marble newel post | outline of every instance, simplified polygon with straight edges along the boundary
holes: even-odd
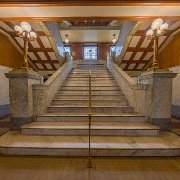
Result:
[[[159,125],[161,130],[169,130],[170,128],[171,118],[171,114],[172,94],[172,80],[176,75],[176,73],[173,73],[169,71],[164,71],[158,70],[160,71],[149,71],[142,73],[140,77],[141,83],[145,84],[149,84],[149,89],[147,93],[146,102],[146,110],[148,119],[151,124]]]
[[[41,80],[41,76],[34,71],[17,69],[18,70],[13,70],[8,73],[6,73],[6,77],[9,78],[9,86],[10,106],[10,110],[11,114],[10,119],[10,124],[11,130],[19,130],[22,125],[26,124],[31,122],[33,118],[33,101],[32,88],[32,84],[40,84]]]

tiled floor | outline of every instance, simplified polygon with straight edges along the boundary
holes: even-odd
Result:
[[[19,157],[15,156],[0,156],[0,179],[3,180],[179,180],[180,174],[180,158],[116,158],[100,158],[92,159],[93,168],[88,170],[87,166],[88,158],[72,158],[50,157],[27,157],[23,156]]]

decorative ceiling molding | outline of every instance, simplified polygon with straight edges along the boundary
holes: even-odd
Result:
[[[117,47],[119,45],[123,45],[122,52],[121,50],[120,55],[116,61],[116,63],[120,66],[121,63],[124,57],[127,50],[127,48],[128,48],[132,38],[135,33],[139,28],[143,22],[144,21],[137,21],[139,22],[131,23],[130,24],[125,22],[124,27],[122,27],[122,30],[124,33],[123,29],[127,30],[128,29],[129,29],[127,35],[126,33],[122,34],[125,36],[121,39],[119,39]],[[121,34],[120,35],[121,37]]]

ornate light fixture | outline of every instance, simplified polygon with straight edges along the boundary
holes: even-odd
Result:
[[[21,22],[19,27],[19,25],[16,25],[14,28],[14,29],[18,35],[19,37],[23,38],[24,42],[24,48],[23,52],[24,62],[22,65],[21,69],[31,69],[28,66],[28,61],[27,57],[28,49],[28,42],[31,41],[35,40],[37,38],[37,34],[35,32],[31,31],[32,29],[30,24],[26,22]]]
[[[151,26],[151,30],[150,28],[146,33],[146,37],[147,36],[149,40],[154,40],[154,51],[153,62],[151,68],[147,70],[151,70],[155,71],[156,69],[160,69],[158,61],[158,41],[159,37],[166,33],[166,32],[168,28],[168,24],[166,23],[163,24],[163,20],[159,18],[155,20],[154,20]]]
[[[112,42],[115,44],[117,42],[116,35],[114,33],[113,36]]]
[[[68,36],[70,35],[67,34],[65,35],[66,39],[65,37],[65,43],[68,44],[69,42]]]

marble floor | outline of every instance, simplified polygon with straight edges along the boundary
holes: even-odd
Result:
[[[28,156],[0,156],[0,179],[3,180],[122,180],[179,180],[180,174],[180,158],[156,158],[152,157],[148,158],[94,158],[92,160],[92,168],[90,169],[87,168],[87,158],[81,158],[83,157],[75,158],[49,157]]]

